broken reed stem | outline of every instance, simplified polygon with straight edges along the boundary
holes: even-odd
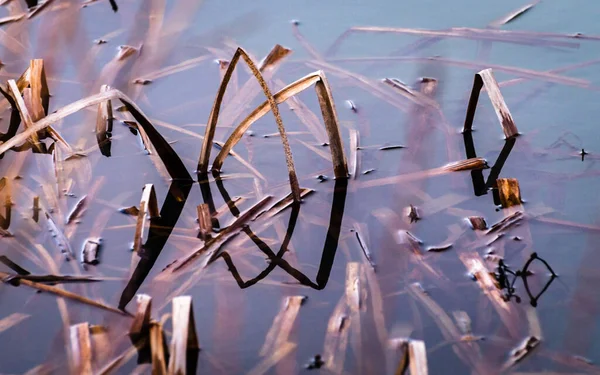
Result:
[[[418,340],[411,340],[408,344],[409,367],[411,375],[428,375],[428,369],[426,351],[425,342]]]
[[[187,358],[188,351],[193,350],[198,350],[199,346],[197,336],[193,311],[192,300],[191,296],[179,296],[172,299],[172,314],[173,330],[170,349],[170,358],[168,368],[168,374],[177,375],[182,375],[186,374]]]
[[[500,123],[506,139],[519,135],[518,131],[511,114],[500,91],[499,85],[493,75],[492,68],[479,71],[481,72],[475,73],[473,87],[469,101],[464,125],[463,132],[467,132],[472,130],[472,126],[479,97],[481,90],[484,86]]]
[[[152,299],[149,295],[143,294],[137,294],[137,307],[133,322],[130,328],[129,333],[131,339],[136,342],[142,338],[149,330],[151,319]]]
[[[211,111],[207,125],[197,169],[199,173],[204,174],[208,173],[208,165],[220,109],[225,93],[227,86],[240,57],[245,61],[260,85],[266,97],[277,124],[284,150],[289,177],[292,194],[295,201],[300,202],[300,189],[292,157],[291,150],[277,104],[267,84],[258,68],[242,48],[238,48],[234,54],[220,86]]]
[[[308,88],[314,84],[323,117],[331,151],[335,178],[348,178],[348,169],[339,127],[339,122],[330,89],[323,71],[320,70],[309,74],[288,85],[273,95],[275,102],[280,104]],[[243,135],[250,127],[255,122],[269,112],[270,106],[269,101],[265,101],[251,112],[238,126],[232,133],[223,146],[213,162],[212,170],[220,170],[225,159],[235,145],[242,139]]]
[[[520,206],[522,203],[521,194],[518,180],[514,178],[501,178],[496,180],[500,201],[503,208],[508,208],[512,206]]]
[[[166,354],[164,348],[164,338],[163,334],[162,325],[160,322],[152,322],[150,325],[150,341],[151,353],[152,371],[152,375],[167,375]]]
[[[212,223],[209,205],[204,203],[197,206],[197,212],[199,228],[199,235],[200,239],[206,241],[210,236],[212,229]]]
[[[155,218],[160,215],[156,196],[153,184],[146,184],[143,190],[137,217],[136,226],[134,237],[133,249],[137,254],[141,256],[141,250],[145,226],[146,226],[147,217]]]
[[[30,114],[28,109],[16,83],[14,80],[9,80],[8,83],[9,90],[12,94],[14,100],[21,117],[21,119],[24,125],[25,129],[30,129],[33,125],[33,121]],[[41,148],[40,143],[37,132],[35,132],[30,135],[30,141],[32,145],[38,152],[42,152]]]
[[[87,322],[70,326],[70,359],[72,371],[73,374],[84,375],[92,375],[92,354],[89,324]]]

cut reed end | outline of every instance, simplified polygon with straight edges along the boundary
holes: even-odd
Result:
[[[514,178],[502,178],[497,180],[497,185],[500,199],[502,207],[506,208],[514,206],[518,206],[522,204],[521,194],[518,180]]]

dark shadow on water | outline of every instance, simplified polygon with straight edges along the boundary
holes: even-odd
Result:
[[[325,289],[332,269],[339,240],[347,192],[347,179],[340,179],[335,181],[334,193],[328,229],[316,278],[316,283],[301,272],[290,265],[283,257],[287,251],[298,219],[301,205],[297,203],[292,204],[286,234],[277,254],[247,226],[242,230],[268,258],[270,263],[264,270],[255,277],[246,281],[242,279],[228,251],[221,252],[213,261],[219,258],[223,258],[227,265],[229,270],[240,288],[244,289],[254,285],[268,276],[278,266],[303,285],[319,290]],[[214,174],[218,189],[233,215],[237,217],[241,214],[227,192],[219,175]],[[208,182],[202,188],[206,203],[211,204],[212,198]]]

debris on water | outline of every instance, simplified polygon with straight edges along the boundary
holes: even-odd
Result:
[[[589,153],[585,151],[586,150],[582,148],[580,153],[579,154],[581,157],[582,161],[584,161],[586,155],[590,154]]]
[[[294,19],[290,20],[290,22],[291,24],[296,26],[300,25],[300,21],[296,19]]]
[[[522,241],[522,238],[518,236],[514,236],[512,239],[515,241]]]
[[[93,43],[99,45],[108,43],[107,42],[107,40],[103,39],[95,39],[93,42]]]
[[[429,252],[443,252],[452,248],[453,244],[451,243],[447,244],[444,244],[436,246],[431,246],[426,248],[426,251]]]
[[[534,350],[541,342],[540,338],[534,336],[530,336],[524,340],[521,344],[511,351],[509,358],[503,367],[504,371],[508,369],[514,365],[519,362]]]
[[[328,180],[329,178],[325,175],[319,175],[315,178],[320,182],[324,182]]]
[[[132,206],[128,207],[120,208],[118,211],[121,213],[128,215],[134,216],[138,216],[139,212],[139,209],[135,206]]]
[[[419,211],[417,207],[411,204],[409,206],[405,208],[405,216],[409,219],[411,224],[416,222],[420,220],[421,218],[419,214]]]
[[[503,208],[508,208],[514,206],[518,206],[522,204],[520,189],[519,184],[517,179],[513,178],[501,178],[497,180],[498,190],[501,204]]]
[[[316,354],[305,367],[306,369],[310,370],[314,369],[318,369],[322,367],[325,363],[322,359],[320,354]]]
[[[365,240],[361,234],[360,230],[359,229],[359,225],[357,224],[352,230],[355,234],[359,245],[368,262],[374,271],[375,269],[376,271],[376,266],[373,260],[372,255],[369,249]]]
[[[152,83],[153,81],[149,79],[138,78],[133,81],[134,84],[144,85],[148,85]]]
[[[66,224],[70,224],[76,222],[82,216],[85,211],[87,207],[87,195],[81,198],[67,217]]]
[[[471,216],[467,218],[467,220],[470,226],[473,230],[483,230],[487,229],[487,222],[486,224],[485,218],[478,216]]]
[[[365,170],[361,173],[364,175],[370,174],[371,173],[375,171],[375,169],[373,168]]]
[[[87,238],[82,248],[81,262],[85,264],[96,265],[100,263],[98,258],[102,240],[99,238]]]
[[[406,146],[402,145],[389,145],[387,146],[383,146],[378,149],[382,151],[390,150],[401,149],[406,148]]]
[[[506,217],[499,222],[494,224],[485,234],[490,234],[498,231],[505,230],[519,223],[524,217],[523,211],[516,211],[516,212]]]
[[[255,135],[254,131],[250,130],[247,130],[245,134],[249,137],[253,137]]]
[[[346,107],[352,111],[356,113],[358,110],[355,104],[352,100],[346,100],[345,103]]]

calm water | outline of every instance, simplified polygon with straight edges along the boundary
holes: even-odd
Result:
[[[315,190],[296,211],[288,209],[271,220],[255,220],[249,227],[276,254],[287,235],[292,237],[284,259],[313,282],[313,287],[301,285],[279,266],[255,284],[251,281],[273,262],[243,232],[225,247],[242,281],[236,281],[223,257],[202,270],[199,261],[177,278],[167,279],[160,270],[203,244],[197,237],[196,206],[211,196],[216,208],[223,207],[228,197],[246,196],[238,208],[242,211],[253,205],[259,192],[283,198],[289,191],[282,147],[277,137],[263,138],[277,129],[269,114],[252,126],[253,136],[246,136],[234,149],[266,178],[256,183],[245,167],[230,157],[224,164],[223,175],[246,174],[210,184],[208,189],[177,184],[161,176],[137,137],[116,120],[110,158],[104,157],[95,146],[95,111],[81,111],[55,126],[71,145],[87,152],[87,157],[65,162],[65,176],[73,181],[71,196],[58,194],[51,155],[7,152],[0,163],[0,174],[7,177],[7,186],[0,194],[12,196],[11,238],[1,238],[1,253],[34,274],[83,273],[111,279],[91,285],[66,286],[68,290],[135,311],[135,291],[153,296],[153,317],[158,320],[170,313],[170,299],[180,293],[192,296],[200,346],[197,373],[247,374],[272,354],[259,354],[286,296],[300,295],[309,297],[299,310],[288,339],[297,346],[264,373],[297,374],[314,355],[323,354],[328,322],[344,295],[348,264],[356,261],[364,272],[363,309],[351,318],[343,374],[392,374],[399,357],[387,341],[401,336],[426,341],[430,374],[473,372],[459,356],[478,350],[485,373],[499,373],[511,350],[531,333],[527,314],[539,317],[543,342],[532,354],[507,372],[600,373],[584,361],[600,362],[598,319],[600,296],[597,292],[600,259],[595,252],[600,228],[596,195],[598,180],[598,64],[555,73],[586,81],[587,88],[531,79],[501,89],[520,133],[498,176],[518,178],[528,217],[488,247],[484,238],[474,247],[475,235],[463,222],[466,216],[481,215],[492,225],[506,216],[508,210],[498,210],[491,193],[475,195],[471,172],[460,172],[365,188],[369,181],[428,170],[466,157],[461,130],[474,73],[485,66],[509,66],[543,72],[597,59],[598,40],[552,39],[570,44],[561,46],[526,45],[446,38],[417,49],[418,35],[361,33],[348,36],[334,56],[324,56],[335,39],[352,25],[439,29],[454,27],[485,28],[490,22],[525,4],[516,0],[492,3],[461,1],[346,2],[253,2],[207,1],[196,7],[192,2],[168,2],[161,43],[152,38],[151,2],[121,1],[117,15],[103,2],[81,9],[74,4],[42,13],[26,23],[1,26],[25,47],[20,53],[3,48],[3,80],[16,78],[26,69],[29,58],[45,58],[51,93],[50,112],[97,91],[100,84],[110,84],[131,96],[178,153],[191,175],[195,170],[207,120],[220,79],[216,59],[229,59],[237,44],[260,60],[277,42],[293,50],[269,83],[277,88],[321,67],[294,35],[290,19],[299,19],[302,36],[332,65],[362,75],[401,104],[395,107],[347,77],[325,68],[337,107],[346,152],[349,157],[349,128],[360,131],[359,174],[346,184],[334,181],[331,163],[304,145],[328,152],[285,103],[280,106],[285,125],[289,135],[301,186]],[[43,363],[54,373],[68,372],[64,321],[107,326],[106,341],[94,338],[96,370],[132,347],[126,335],[130,319],[67,300],[67,315],[61,318],[55,297],[3,283],[0,287],[0,319],[16,313],[28,315],[24,321],[0,333],[0,374],[21,374]],[[492,247],[514,269],[520,268],[534,250],[559,274],[532,309],[521,280],[515,284],[522,303],[508,302],[516,332],[509,329],[457,255],[476,251],[482,256]],[[600,35],[600,5],[587,1],[546,1],[502,29],[556,33]],[[103,237],[100,264],[85,271],[63,258],[42,218],[37,224],[31,218],[32,195],[39,195],[43,207],[51,209],[60,226],[79,198],[96,191],[69,242],[76,253],[91,234]],[[117,212],[119,207],[138,205],[142,187],[154,183],[162,215],[156,225],[174,229],[152,230],[143,261],[130,251],[136,219]],[[486,339],[475,344],[457,343],[445,337],[424,303],[408,291],[417,281],[452,320],[454,311],[466,311],[472,322],[473,334]],[[472,137],[478,154],[493,165],[506,144],[487,95],[481,94]],[[378,81],[389,76],[412,85],[423,76],[439,80],[435,96],[446,121],[412,104]],[[187,71],[164,76],[143,87],[130,82],[160,68],[202,56],[207,58]],[[349,61],[345,59],[390,56],[432,57],[478,63],[479,69],[426,60]],[[141,45],[143,53],[111,68],[117,45]],[[397,240],[397,230],[407,230],[423,241],[423,259]],[[538,261],[529,280],[533,295],[543,288],[549,276]],[[258,95],[250,102],[227,96],[225,106],[242,107],[246,114],[265,99]],[[359,228],[377,266],[374,274],[352,230]],[[320,118],[321,114],[312,88],[297,97]],[[422,220],[408,224],[402,210],[412,204],[420,208]],[[455,246],[442,253],[424,253],[425,247],[452,242]],[[219,126],[215,140],[225,141],[232,128]],[[117,373],[132,373],[136,367],[135,355]],[[494,69],[498,82],[521,76]],[[239,86],[250,79],[246,68],[238,67]],[[222,227],[235,217],[227,209],[219,220]],[[4,111],[1,125],[6,132],[11,111]],[[383,151],[378,147],[398,144],[407,148]],[[359,111],[349,111],[344,101],[352,100]],[[138,264],[135,280],[127,286],[134,265]],[[59,271],[41,255],[48,251]],[[164,328],[170,341],[171,319],[167,319]],[[72,25],[53,36],[56,25]],[[583,148],[590,153],[583,161],[577,153]],[[93,39],[104,38],[108,43],[95,46]],[[136,370],[150,374],[148,363]],[[26,158],[21,170],[14,172],[21,158]],[[330,179],[320,183],[316,175],[326,175]],[[220,123],[232,123],[226,112]]]

